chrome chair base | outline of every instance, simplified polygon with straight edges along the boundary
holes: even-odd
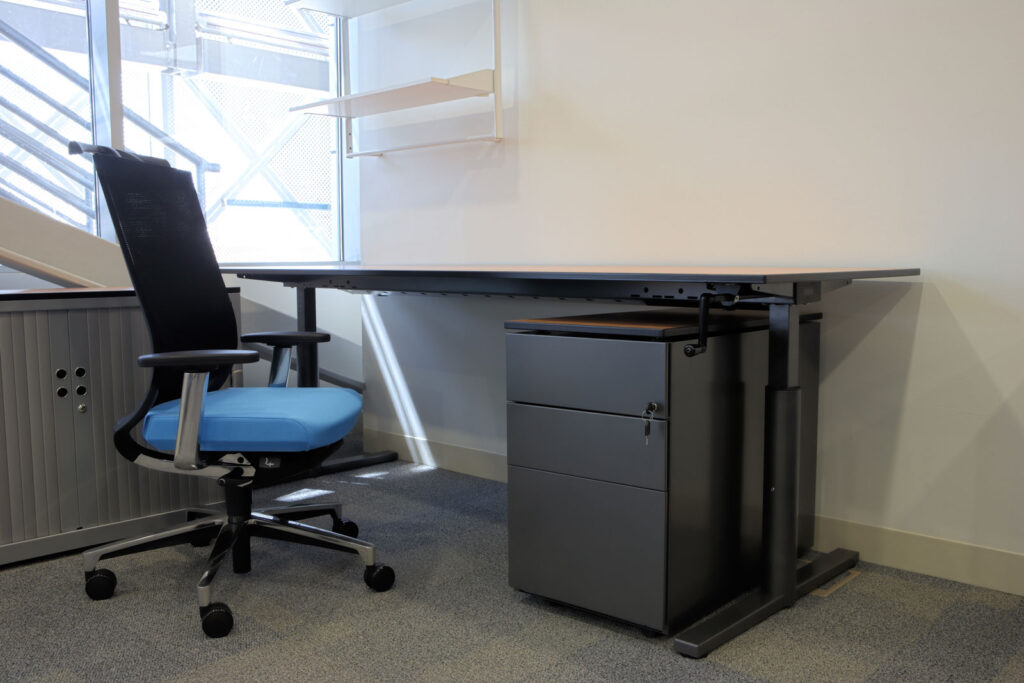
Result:
[[[116,586],[116,577],[109,569],[96,569],[100,560],[188,542],[199,545],[213,544],[208,561],[197,585],[198,604],[205,632],[213,638],[225,635],[232,629],[233,617],[225,604],[212,602],[212,582],[225,559],[230,555],[234,573],[245,573],[251,570],[250,537],[262,537],[356,553],[365,565],[364,580],[370,588],[378,592],[390,589],[394,582],[394,573],[390,567],[375,564],[375,545],[356,538],[358,526],[341,516],[341,504],[305,504],[274,507],[239,515],[221,514],[205,508],[191,508],[186,511],[193,519],[163,530],[142,536],[114,542],[84,551],[83,558],[87,595],[96,600],[110,598]],[[333,530],[322,529],[298,521],[328,514],[332,519]]]

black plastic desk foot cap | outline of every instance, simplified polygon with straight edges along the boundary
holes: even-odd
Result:
[[[689,657],[700,658],[792,603],[782,595],[773,595],[757,589],[744,594],[731,603],[677,634],[673,647],[676,652]],[[802,596],[834,578],[855,565],[859,558],[858,552],[844,549],[837,549],[799,568],[796,572],[796,596]]]
[[[798,596],[803,596],[855,566],[859,559],[859,553],[848,549],[838,548],[797,569],[796,590]]]

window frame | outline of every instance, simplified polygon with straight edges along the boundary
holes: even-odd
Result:
[[[125,136],[122,94],[120,0],[86,0],[86,14],[89,50],[90,88],[94,143],[123,149]],[[343,121],[339,118],[335,125],[335,145],[337,149],[337,188],[334,195],[337,237],[336,259],[308,263],[358,263],[360,256],[358,222],[358,209],[352,210],[345,201],[346,189],[358,191],[358,167],[349,162],[340,151],[344,134]],[[347,27],[338,18],[329,58],[338,68],[330,69],[331,89],[335,95],[342,95],[347,68],[340,56],[346,54]],[[96,235],[116,243],[116,237],[105,202],[101,200],[102,193],[97,184],[95,193],[96,209]],[[252,262],[222,261],[222,265],[240,266],[252,264],[281,266],[285,262],[267,261]]]

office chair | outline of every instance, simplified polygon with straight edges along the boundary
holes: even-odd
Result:
[[[154,352],[138,357],[139,366],[153,369],[148,392],[138,407],[114,426],[114,444],[120,454],[135,464],[163,472],[215,479],[224,489],[225,512],[221,515],[202,508],[189,510],[190,521],[159,532],[90,549],[83,554],[87,594],[98,601],[112,596],[117,582],[113,571],[97,567],[98,560],[188,542],[198,545],[214,544],[198,586],[199,611],[204,632],[211,637],[225,637],[233,627],[233,616],[226,604],[211,601],[211,583],[223,560],[230,554],[235,574],[250,571],[250,537],[257,536],[358,553],[365,564],[364,580],[372,590],[387,591],[395,582],[392,568],[375,563],[375,546],[356,538],[359,527],[342,517],[339,505],[301,505],[258,511],[252,510],[252,486],[284,479],[310,469],[334,451],[354,425],[363,407],[360,395],[350,389],[318,387],[286,388],[287,354],[277,352],[296,344],[324,342],[329,335],[295,331],[246,334],[243,341],[273,344],[278,367],[271,367],[272,387],[225,387],[233,364],[258,361],[257,351],[238,349],[235,317],[213,250],[190,173],[171,168],[165,160],[71,142],[69,152],[91,155],[135,290],[149,328]],[[333,532],[298,522],[322,514],[331,516]],[[141,442],[132,432],[141,423]]]

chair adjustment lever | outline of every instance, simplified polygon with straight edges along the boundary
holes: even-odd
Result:
[[[234,486],[245,486],[251,484],[253,478],[247,475],[245,471],[242,467],[237,467],[217,479],[217,483],[221,486],[233,485]]]

